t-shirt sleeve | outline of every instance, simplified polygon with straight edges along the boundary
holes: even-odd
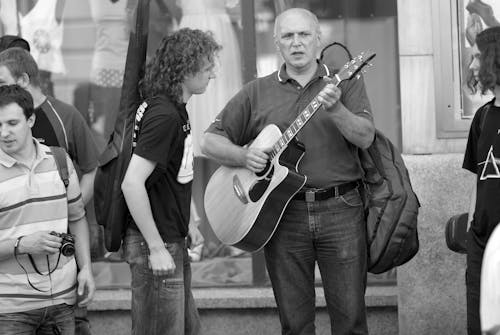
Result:
[[[206,132],[220,135],[226,137],[233,143],[239,145],[245,145],[253,138],[252,136],[250,124],[251,116],[251,102],[246,90],[244,89],[239,92],[230,100],[208,128]]]
[[[339,86],[342,91],[341,101],[348,110],[357,115],[373,121],[370,103],[366,91],[364,81],[362,75],[359,79],[355,78],[342,82]]]
[[[78,176],[71,160],[67,155],[67,163],[69,175],[69,183],[67,188],[68,214],[68,222],[71,223],[78,221],[85,216],[85,210],[80,188]]]
[[[75,110],[72,117],[71,136],[69,140],[69,154],[74,160],[81,172],[85,174],[95,169],[98,165],[98,150],[92,134],[89,128],[81,114]]]
[[[179,130],[182,126],[176,116],[158,112],[159,106],[151,106],[144,114],[143,119],[138,137],[136,148],[134,149],[134,153],[141,157],[159,164],[164,165],[167,163],[165,158],[169,156],[175,142],[181,135]]]
[[[476,174],[477,174],[478,165],[477,164],[477,154],[478,140],[481,132],[480,125],[481,116],[484,112],[484,109],[479,109],[475,114],[472,122],[470,127],[466,149],[463,162],[462,167]]]

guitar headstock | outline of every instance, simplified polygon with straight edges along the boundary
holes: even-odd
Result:
[[[359,78],[359,72],[365,72],[365,67],[370,67],[373,65],[369,62],[377,55],[372,52],[362,52],[350,61],[343,66],[340,71],[336,75],[340,82],[341,81],[350,79],[356,76]]]

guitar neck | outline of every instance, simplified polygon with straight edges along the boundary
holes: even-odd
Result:
[[[273,146],[269,154],[271,160],[283,151],[287,146],[290,142],[305,125],[312,117],[315,113],[322,105],[317,99],[318,95],[316,95],[308,105],[298,116],[286,130],[278,140]],[[337,75],[334,75],[333,79],[334,81],[333,85],[338,86],[341,81]]]

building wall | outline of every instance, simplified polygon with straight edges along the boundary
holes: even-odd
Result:
[[[470,189],[474,179],[472,175],[461,168],[466,141],[466,137],[445,139],[438,138],[436,124],[438,114],[445,112],[438,106],[436,96],[440,94],[438,74],[440,62],[449,62],[453,60],[440,58],[438,41],[442,38],[440,29],[436,29],[437,11],[442,0],[398,0],[398,17],[401,107],[403,151],[407,154],[405,158],[415,190],[420,199],[422,205],[419,216],[420,251],[412,261],[398,269],[398,307],[399,333],[404,335],[431,334],[466,334],[465,265],[465,256],[456,254],[447,249],[444,234],[446,222],[451,216],[468,210]]]

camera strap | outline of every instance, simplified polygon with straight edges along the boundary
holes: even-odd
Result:
[[[29,258],[31,264],[37,273],[42,276],[47,276],[53,273],[57,268],[58,267],[61,255],[61,252],[59,252],[57,261],[55,266],[51,271],[50,266],[48,255],[46,256],[47,260],[47,266],[48,272],[45,274],[44,274],[40,271],[38,269],[31,254],[28,254],[28,258]]]
[[[30,259],[30,262],[37,273],[42,276],[50,276],[57,268],[59,264],[61,253],[60,251],[58,257],[56,264],[56,266],[51,270],[50,271],[50,266],[48,254],[46,257],[47,263],[48,273],[44,274],[39,271],[37,267],[31,254],[28,254],[28,258]],[[28,272],[19,260],[18,257],[17,247],[15,247],[14,250],[14,256],[19,266],[21,267],[25,274],[29,285],[34,289],[40,292],[44,293],[48,292],[52,290],[52,288],[51,288],[47,290],[42,290],[36,287],[30,280]]]

